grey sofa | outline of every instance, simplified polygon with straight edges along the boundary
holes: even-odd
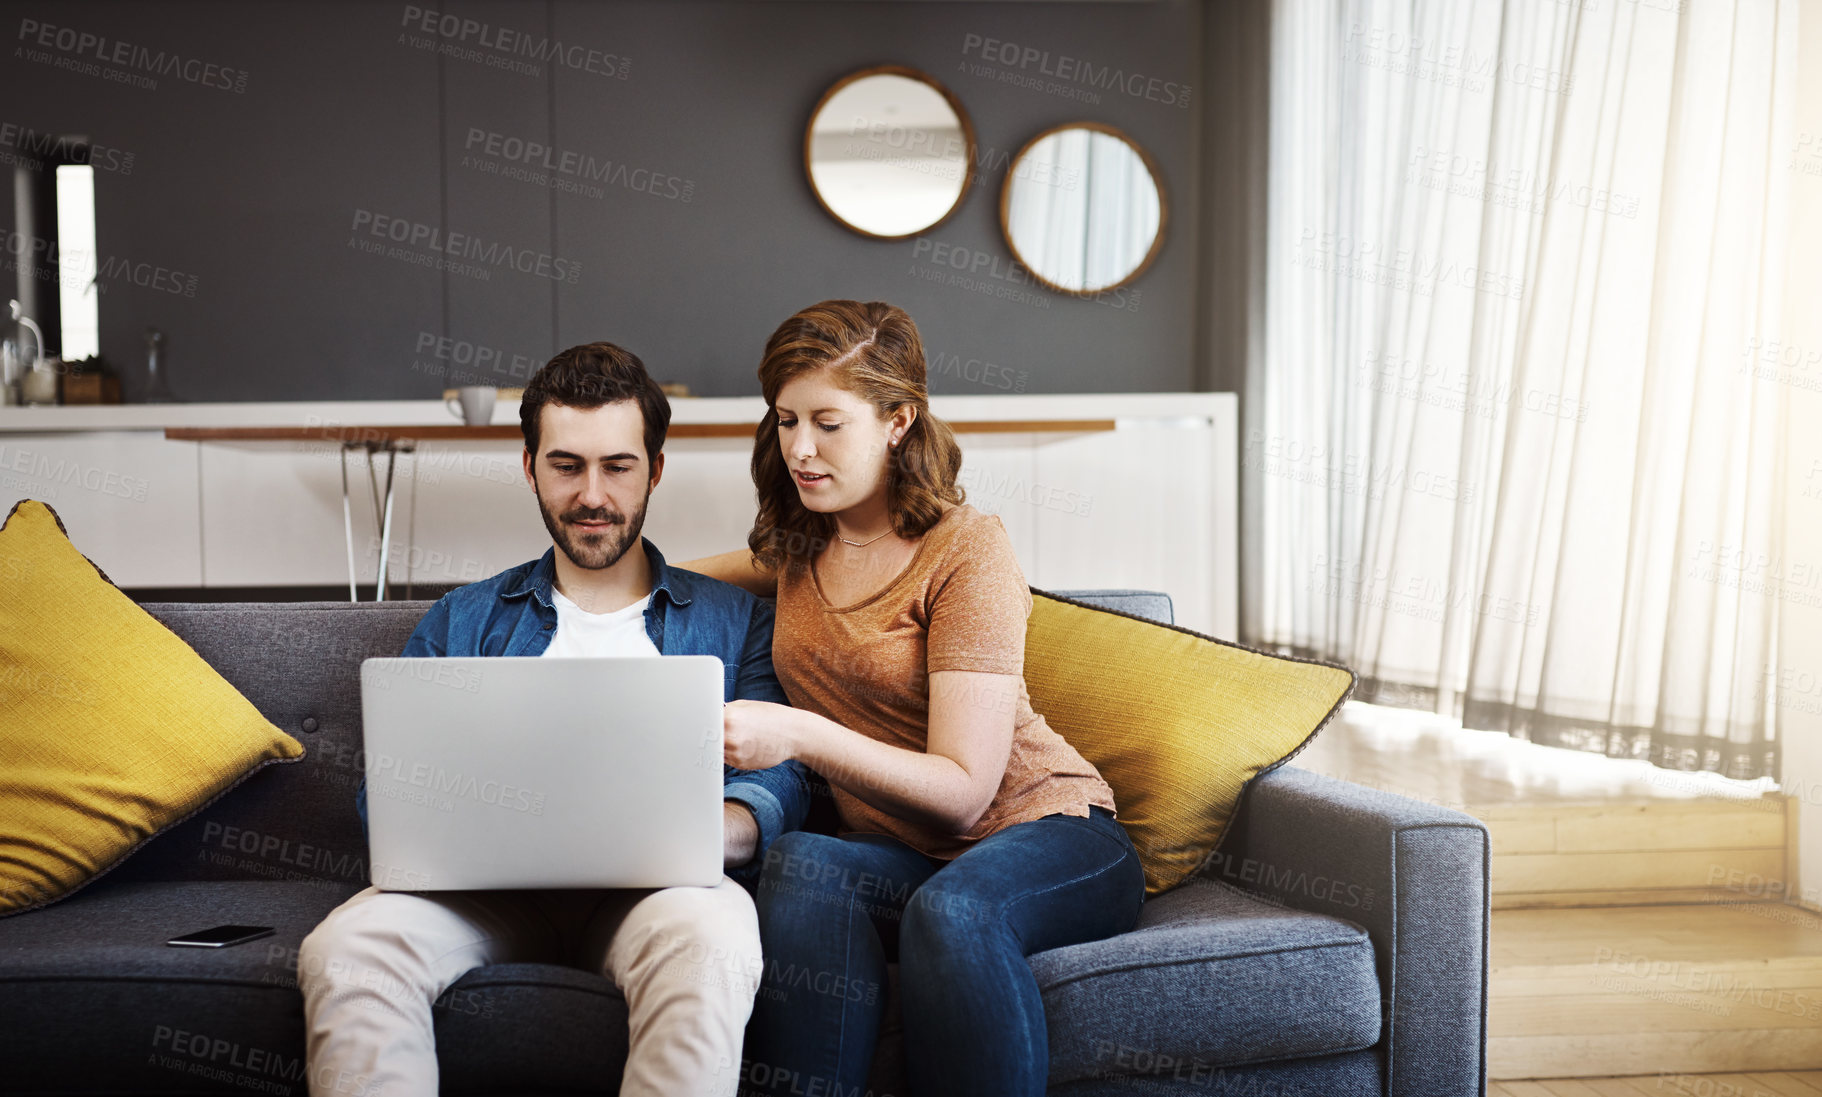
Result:
[[[1251,1097],[1459,1097],[1484,1093],[1488,849],[1483,825],[1456,812],[1284,767],[1253,784],[1233,829],[1203,876],[1149,902],[1133,933],[1033,956],[1049,1017],[1052,1094],[1227,1094]],[[48,908],[0,920],[0,1089],[13,1093],[332,1093],[366,1097],[358,1080],[306,1079],[296,951],[305,933],[367,880],[366,853],[353,799],[362,771],[357,665],[364,657],[397,654],[430,602],[350,603],[153,604],[146,606],[309,750],[302,763],[265,769],[77,894]],[[439,1000],[434,1012],[446,1094],[612,1093],[626,1049],[625,1002],[606,978],[554,965],[508,964],[472,972]],[[228,922],[276,925],[276,936],[225,950],[171,949],[161,942],[180,933]],[[1076,592],[1072,596],[1168,621],[1169,599],[1123,592]],[[889,1033],[876,1060],[873,1094],[903,1093],[899,1047]]]

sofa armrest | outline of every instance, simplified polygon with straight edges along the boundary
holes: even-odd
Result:
[[[1489,841],[1485,824],[1463,813],[1287,766],[1260,777],[1245,793],[1231,829],[1205,872],[1288,906],[1343,918],[1365,927],[1373,943],[1383,999],[1382,1045],[1387,1097],[1454,1097],[1485,1092],[1485,1064],[1489,910]]]

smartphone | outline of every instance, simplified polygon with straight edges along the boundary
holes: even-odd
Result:
[[[276,930],[272,927],[228,924],[219,926],[174,938],[166,942],[168,946],[215,948],[228,947],[272,935]]]

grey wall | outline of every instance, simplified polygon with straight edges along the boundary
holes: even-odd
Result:
[[[1171,391],[1205,386],[1222,372],[1199,360],[1208,227],[1233,211],[1201,208],[1202,173],[1223,160],[1204,122],[1205,23],[1200,3],[767,3],[424,0],[419,6],[602,54],[592,64],[615,76],[547,62],[529,76],[466,57],[442,55],[401,3],[48,2],[0,3],[0,121],[41,134],[79,133],[131,160],[131,169],[97,171],[100,252],[113,271],[102,279],[102,352],[139,392],[148,324],[166,331],[170,380],[181,399],[213,401],[427,397],[454,382],[515,383],[560,347],[605,338],[634,349],[660,379],[687,382],[698,395],[753,394],[758,355],[770,331],[795,309],[831,296],[890,300],[911,312],[931,352],[935,393]],[[820,92],[846,71],[885,61],[920,67],[948,85],[971,114],[986,163],[957,215],[916,241],[876,242],[842,229],[816,206],[801,168],[801,132]],[[1160,164],[1170,214],[1158,262],[1130,288],[1090,301],[1051,293],[1019,276],[1000,233],[997,205],[1007,157],[1042,128],[1078,118],[1112,122],[1136,138]],[[428,266],[356,246],[392,243],[356,229],[367,213],[472,236],[578,270],[573,281],[489,266],[485,278]],[[149,89],[109,77],[145,69],[31,42],[29,20],[141,49],[246,73],[245,91],[214,89],[167,72]],[[469,145],[475,130],[625,166],[579,194],[485,172],[475,161],[508,162]],[[983,71],[977,37],[1015,44],[1192,88],[1189,107],[1043,75],[1044,61]],[[484,376],[434,352],[439,339],[490,349],[501,361]],[[988,265],[968,284],[952,284],[938,253]],[[0,132],[0,156],[29,160],[25,139]],[[1031,89],[999,79],[1007,73],[1049,84]]]

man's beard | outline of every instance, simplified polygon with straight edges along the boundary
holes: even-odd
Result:
[[[540,492],[537,498],[542,519],[554,543],[576,566],[588,570],[599,570],[614,566],[632,546],[639,544],[650,494],[649,485],[636,511],[629,519],[610,507],[572,509],[559,519],[546,505]],[[612,523],[609,528],[598,533],[584,533],[567,524],[574,521],[600,521]]]

